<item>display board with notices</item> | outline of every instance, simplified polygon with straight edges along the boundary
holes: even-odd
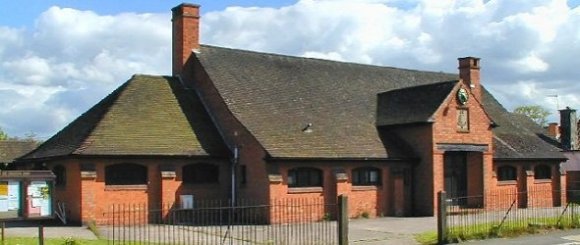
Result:
[[[50,216],[52,212],[51,202],[50,187],[48,181],[31,181],[27,187],[28,213],[29,217]]]
[[[21,212],[21,207],[20,203],[21,197],[21,183],[18,181],[0,181],[0,218],[6,219],[7,218],[17,218]]]
[[[56,176],[49,170],[0,170],[0,220],[27,219],[50,219],[53,217],[52,206],[52,188]]]

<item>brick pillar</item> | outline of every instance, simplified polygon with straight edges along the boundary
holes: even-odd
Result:
[[[487,194],[488,196],[497,184],[497,181],[494,180],[495,172],[495,171],[493,167],[493,153],[491,152],[484,152],[482,158],[483,156],[483,163],[482,169],[483,173],[483,196],[484,194],[483,203],[484,207],[490,207],[488,206],[492,204],[487,202],[488,200]]]
[[[179,188],[183,182],[181,180],[177,180],[176,175],[176,170],[161,170],[160,181],[161,185],[160,190],[160,195],[161,199],[160,200],[161,205],[170,206],[176,205],[180,205],[179,203],[180,195]]]
[[[561,206],[562,200],[564,200],[566,190],[565,185],[565,174],[561,174],[560,172],[559,165],[552,165],[551,171],[552,177],[551,175],[552,183],[552,194],[553,206]],[[562,182],[564,183],[562,186]]]
[[[532,207],[537,206],[542,202],[535,202],[534,198],[535,196],[539,196],[537,192],[538,192],[534,186],[534,174],[533,170],[529,169],[525,169],[525,166],[524,168],[525,173],[526,179],[525,177],[526,185],[526,193],[527,207]]]
[[[349,182],[348,184],[348,175],[345,170],[344,168],[337,168],[333,170],[335,182],[336,190],[336,195],[335,200],[339,200],[337,198],[342,195],[347,196],[350,192],[351,186]],[[348,217],[355,214],[349,210],[348,213]],[[348,205],[348,206],[351,210],[356,205]]]
[[[436,214],[438,207],[437,197],[437,193],[444,190],[444,152],[433,153],[433,188],[433,192],[431,196],[431,201],[433,204],[433,209],[432,214]],[[421,188],[421,186],[417,186],[414,188]],[[421,181],[417,181],[416,183],[421,183]]]
[[[91,164],[81,164],[80,169],[80,178],[81,182],[80,185],[81,201],[80,208],[81,220],[83,223],[95,219],[94,215],[96,212],[95,208],[103,203],[95,197],[96,190],[95,186],[104,186],[104,178],[101,183],[97,183],[97,176],[104,176],[104,164],[98,164],[99,168],[95,168],[98,165],[90,163]],[[102,207],[104,212],[109,212],[108,207]]]

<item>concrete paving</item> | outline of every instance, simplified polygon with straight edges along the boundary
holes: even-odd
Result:
[[[433,217],[407,217],[403,218],[391,217],[382,217],[384,218],[366,219],[354,219],[349,222],[349,240],[351,244],[364,245],[393,244],[401,244],[405,245],[418,244],[414,238],[415,234],[436,230],[436,219]]]
[[[44,227],[44,238],[73,238],[89,240],[96,240],[98,239],[93,232],[86,227],[80,226],[66,226],[62,227]],[[38,227],[9,227],[5,229],[6,234],[4,235],[7,237],[39,237],[39,231]]]
[[[433,217],[415,217],[407,218],[383,217],[382,218],[366,219],[362,218],[349,220],[349,238],[350,244],[363,245],[395,244],[410,245],[418,244],[414,239],[414,234],[436,230],[436,219]],[[99,239],[87,227],[81,226],[58,226],[58,224],[44,224],[44,236],[48,238],[65,238],[70,237],[82,239]],[[6,237],[38,237],[38,226],[41,223],[29,222],[7,224],[6,233]],[[107,228],[101,227],[101,232],[104,237],[108,236],[110,232]],[[328,229],[334,230],[337,227],[334,221]],[[162,233],[169,233],[158,229],[153,229],[153,231],[158,230]],[[307,232],[301,235],[307,235]],[[308,228],[303,230],[309,230]],[[193,227],[187,228],[192,229]]]

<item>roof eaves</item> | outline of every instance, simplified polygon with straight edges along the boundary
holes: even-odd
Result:
[[[264,160],[271,162],[276,162],[285,161],[292,162],[296,161],[305,162],[339,162],[362,161],[367,161],[371,162],[374,161],[397,162],[412,162],[420,160],[414,157],[404,158],[394,158],[372,157],[342,157],[344,158],[336,157],[338,158],[330,157],[269,157]]]

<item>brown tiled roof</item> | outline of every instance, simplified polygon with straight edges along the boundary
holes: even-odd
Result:
[[[337,158],[360,157],[392,157],[399,150],[394,147],[385,147],[377,130],[377,94],[405,88],[410,89],[400,91],[402,96],[407,91],[429,94],[432,87],[423,85],[431,85],[441,89],[437,94],[444,94],[452,83],[440,83],[444,81],[457,80],[458,74],[451,74],[374,66],[246,51],[202,45],[196,56],[233,114],[258,140],[272,157],[318,157]],[[508,147],[498,144],[496,158],[535,158],[539,157],[554,158],[561,157],[556,148],[542,140],[535,131],[520,125],[522,118],[515,118],[500,105],[488,92],[484,91],[484,106],[490,117],[500,126],[493,131]],[[428,120],[428,114],[440,98],[431,99],[422,112],[405,118],[391,118],[381,117],[380,121],[389,124],[407,123]],[[397,116],[413,114],[412,108],[404,108],[397,112]],[[398,103],[402,106],[411,107],[403,103]],[[305,133],[306,125],[311,125]]]
[[[200,52],[195,54],[232,113],[256,138],[272,157],[289,158],[399,158],[408,156],[408,149],[392,137],[378,132],[377,123],[387,125],[428,122],[432,113],[449,93],[456,81],[442,82],[458,79],[456,74],[401,69],[252,52],[202,45]],[[71,155],[154,155],[177,156],[226,156],[227,150],[218,132],[195,91],[185,89],[176,78],[138,75],[131,79],[24,158],[29,159]],[[537,158],[558,158],[563,157],[556,147],[546,143],[542,134],[530,121],[507,112],[484,88],[483,104],[488,114],[498,126],[494,130],[495,158],[514,159]],[[391,107],[377,119],[377,110],[379,94],[399,106]],[[415,101],[411,104],[403,103],[403,99]],[[425,95],[417,98],[412,97],[416,93]]]
[[[38,146],[37,142],[29,140],[0,140],[0,163],[9,163],[13,162],[16,158],[20,157],[36,148]]]
[[[385,147],[377,131],[376,122],[377,94],[387,91],[448,80],[457,79],[457,75],[434,72],[430,72],[303,58],[253,52],[208,46],[202,46],[197,56],[231,111],[234,115],[258,140],[273,157],[363,157],[375,158],[389,157],[398,149]],[[310,124],[308,133],[302,130]]]
[[[432,116],[450,94],[454,87],[459,81],[452,81],[430,84],[394,90],[379,94],[377,110],[377,126],[388,126],[408,124],[433,122]]]
[[[214,156],[225,155],[225,146],[222,142],[220,136],[201,103],[195,91],[185,90],[178,79],[169,77],[136,75],[40,146],[34,151],[22,158],[25,159],[43,158],[70,155],[153,155],[176,156]]]
[[[535,123],[527,117],[519,114],[509,112],[499,104],[491,94],[487,90],[483,90],[483,103],[486,110],[492,119],[496,126],[493,130],[494,134],[494,157],[504,159],[561,159],[565,158],[558,146],[558,142],[549,136],[547,131]]]

